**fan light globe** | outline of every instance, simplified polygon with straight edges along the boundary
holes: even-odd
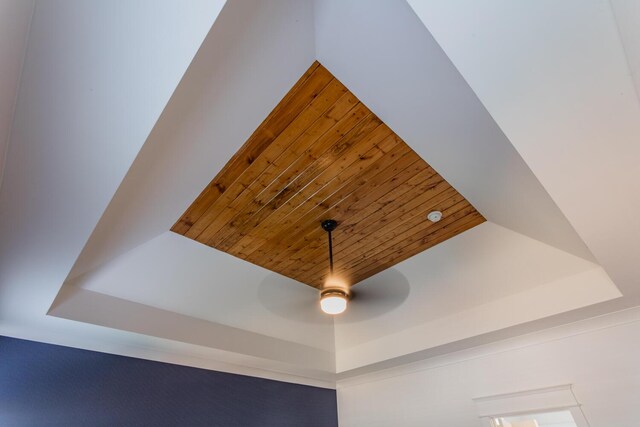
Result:
[[[339,293],[328,293],[321,296],[320,304],[322,311],[328,314],[334,315],[339,314],[345,311],[347,306],[347,296]]]

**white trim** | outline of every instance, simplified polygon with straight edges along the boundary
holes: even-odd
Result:
[[[570,411],[577,427],[589,427],[589,424],[573,391],[571,385],[562,385],[552,387],[477,398],[473,399],[476,404],[478,414],[483,426],[494,427],[493,419],[498,418],[528,414],[535,414],[560,411]]]
[[[477,398],[473,399],[476,404],[477,411],[480,418],[495,418],[527,414],[531,414],[561,410],[565,410],[579,405],[571,389],[571,385],[561,385],[546,388],[502,394]]]
[[[345,388],[441,367],[504,352],[536,345],[573,336],[597,331],[640,321],[640,306],[628,309],[506,340],[425,359],[395,367],[337,379],[335,374],[325,373],[314,375],[294,371],[289,367],[285,368],[265,367],[248,361],[240,355],[212,351],[208,348],[203,351],[196,351],[194,346],[183,346],[170,351],[150,344],[146,348],[120,342],[112,343],[97,336],[91,339],[70,334],[64,334],[38,327],[18,326],[5,323],[0,326],[0,335],[120,355],[232,373],[326,388]]]

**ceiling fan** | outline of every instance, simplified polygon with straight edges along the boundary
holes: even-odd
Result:
[[[377,317],[392,310],[403,303],[407,298],[410,292],[410,286],[408,280],[401,272],[394,268],[387,269],[373,276],[358,284],[357,292],[353,290],[353,285],[338,275],[334,274],[333,261],[333,233],[338,227],[338,222],[329,218],[320,223],[323,230],[327,232],[329,257],[329,274],[320,292],[320,310],[309,309],[318,303],[318,295],[316,290],[308,286],[299,286],[276,273],[272,273],[265,278],[258,291],[258,297],[263,306],[278,316],[299,322],[310,323],[325,323],[327,318],[321,314],[335,315],[344,313],[340,321],[344,323],[357,322]],[[351,300],[356,303],[350,305]]]
[[[322,229],[328,233],[328,244],[329,274],[320,292],[320,308],[325,314],[336,315],[345,312],[350,301],[357,297],[357,305],[350,314],[349,321],[358,321],[378,316],[402,304],[409,294],[410,286],[405,276],[395,269],[388,269],[368,279],[359,287],[356,293],[352,290],[352,286],[344,279],[334,273],[332,233],[337,229],[338,222],[332,219],[328,219],[321,222]]]

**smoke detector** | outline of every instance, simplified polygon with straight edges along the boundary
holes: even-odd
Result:
[[[439,211],[432,211],[427,215],[427,219],[432,222],[435,223],[441,220],[442,218],[442,213]]]

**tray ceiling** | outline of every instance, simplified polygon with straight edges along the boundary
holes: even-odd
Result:
[[[623,56],[609,60],[619,42],[616,32],[592,31],[609,14],[584,12],[577,21],[590,37],[577,39],[546,18],[553,8],[542,7],[539,14],[522,7],[513,27],[492,31],[501,10],[492,10],[477,28],[477,9],[452,9],[449,18],[436,10],[414,11],[407,2],[379,2],[364,13],[360,2],[323,1],[227,2],[219,17],[212,1],[183,20],[185,10],[153,5],[154,12],[111,16],[105,8],[83,8],[83,21],[104,20],[106,26],[78,27],[66,19],[76,13],[36,13],[21,86],[51,90],[20,90],[1,195],[2,311],[3,333],[128,355],[219,369],[216,361],[314,378],[333,378],[331,374],[349,375],[494,341],[637,304],[632,243],[637,242],[626,221],[602,221],[600,206],[618,206],[612,192],[592,190],[636,182],[620,161],[637,158],[630,140],[637,135],[636,100]],[[320,318],[315,289],[168,231],[316,58],[484,215],[487,222],[368,279],[347,313],[337,320]],[[598,260],[627,284],[622,297],[588,249],[598,248]],[[530,37],[530,23],[558,31],[552,37]],[[399,306],[384,298],[362,298],[390,290],[405,297]],[[318,268],[326,266],[325,237],[317,241]],[[513,53],[547,52],[553,46],[555,55],[522,56],[527,62],[514,61]],[[115,35],[131,40],[117,49],[103,48]],[[564,85],[555,59],[560,58],[571,84]],[[347,240],[337,252],[338,262],[349,256]],[[55,51],[72,46],[64,57],[36,54]],[[531,76],[522,72],[544,66],[552,71]],[[519,85],[543,89],[520,97]],[[438,29],[460,28],[447,38],[438,37]],[[526,49],[510,49],[517,38],[528,43]],[[592,97],[594,88],[608,91],[609,98]],[[456,52],[450,41],[457,41],[465,56],[447,55]],[[94,67],[98,51],[102,62],[118,67]],[[497,41],[485,35],[515,34]],[[536,102],[538,94],[550,97],[544,105]],[[636,209],[613,209],[633,216]],[[427,29],[419,16],[433,20]],[[585,52],[599,52],[595,62]],[[216,23],[199,46],[213,19]],[[133,16],[140,25],[125,25]]]

